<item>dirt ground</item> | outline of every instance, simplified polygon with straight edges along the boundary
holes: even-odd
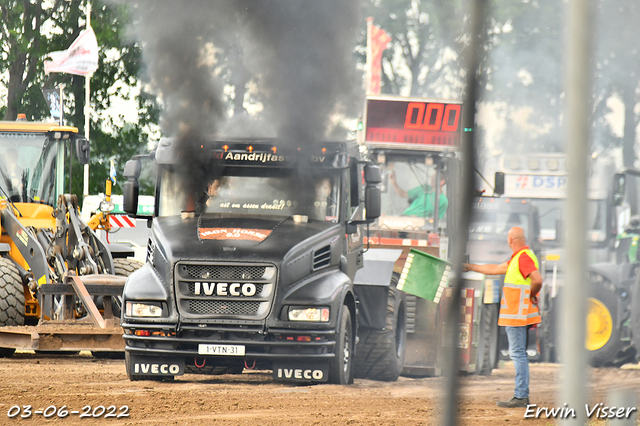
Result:
[[[99,360],[84,352],[74,356],[46,356],[20,352],[10,359],[0,359],[0,424],[119,425],[257,425],[439,425],[444,378],[404,378],[392,383],[358,380],[351,386],[321,385],[310,386],[273,383],[270,372],[246,371],[241,375],[203,376],[186,374],[173,382],[129,381],[125,373],[123,360]],[[496,401],[512,396],[514,381],[513,363],[506,362],[489,377],[469,376],[461,378],[459,413],[462,425],[554,425],[556,421],[548,418],[524,419],[525,409],[504,409],[496,406]],[[640,367],[627,366],[620,369],[592,369],[590,384],[593,403],[607,402],[607,392],[616,388],[632,389],[637,397],[640,393]],[[555,400],[559,367],[553,364],[531,364],[531,403],[552,408],[558,405]],[[60,418],[55,414],[48,418],[41,414],[33,414],[28,418],[8,417],[17,414],[15,406],[31,405],[31,411],[42,410],[48,415],[61,407],[80,412]],[[82,411],[96,412],[97,418],[81,418]],[[116,415],[126,412],[124,406],[128,407],[128,417],[104,417],[109,413]],[[590,425],[605,425],[602,420],[593,420]],[[101,414],[100,404],[106,408],[105,414]]]

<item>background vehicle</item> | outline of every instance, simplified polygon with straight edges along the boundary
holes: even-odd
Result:
[[[89,161],[89,142],[72,127],[62,127],[55,124],[19,122],[0,122],[0,154],[4,155],[0,168],[0,214],[2,218],[2,234],[0,240],[0,353],[5,356],[13,354],[16,348],[43,350],[117,350],[122,348],[121,328],[117,327],[119,311],[119,298],[124,280],[114,275],[126,276],[141,265],[126,258],[132,253],[117,247],[108,247],[97,239],[93,230],[79,218],[77,196],[64,194],[65,179],[72,179],[65,173],[73,151],[82,164]],[[21,328],[6,326],[21,326],[25,324],[30,326]]]
[[[556,311],[563,280],[563,272],[561,265],[563,254],[563,222],[567,219],[562,216],[567,177],[566,159],[564,154],[533,154],[525,155],[504,155],[499,160],[499,170],[505,172],[505,197],[527,199],[540,210],[540,237],[545,249],[545,278],[539,304],[543,321],[538,328],[538,343],[543,361],[556,361],[556,338],[559,315]],[[615,171],[615,164],[611,158],[594,155],[590,163],[590,177],[588,185],[587,240],[589,245],[588,260],[590,264],[607,263],[614,261],[616,236],[624,225],[614,206],[611,181]],[[600,330],[607,320],[601,318],[602,306],[609,310],[618,311],[611,304],[613,300],[597,272],[592,271],[591,276],[595,281],[594,290],[589,305],[587,346],[591,360],[595,366],[613,362],[608,349],[603,350],[602,334]],[[624,350],[621,346],[613,351]]]
[[[388,292],[387,301],[395,300],[394,327],[367,319],[361,323],[364,339],[356,355],[360,360],[375,359],[379,353],[377,340],[401,342],[407,337],[402,374],[414,376],[440,374],[441,368],[443,319],[442,304],[396,290],[397,278],[402,270],[409,250],[413,248],[449,261],[449,238],[455,234],[454,212],[459,209],[460,161],[458,157],[462,127],[462,102],[384,97],[368,97],[363,129],[359,139],[369,158],[381,167],[383,175],[381,216],[370,227],[370,237],[366,240],[370,250],[365,254],[365,267],[360,273],[375,270],[375,274],[369,274],[365,277],[356,276],[356,292],[361,298],[385,300],[383,292]],[[465,316],[460,325],[463,335],[467,329],[472,339],[463,344],[461,371],[489,374],[497,362],[498,344],[497,314],[500,294],[491,281],[478,274],[465,275],[465,287],[474,289],[474,301],[469,301],[474,307],[472,314]],[[360,377],[376,378],[374,367],[355,371]],[[417,194],[427,194],[420,201],[411,200]],[[397,343],[388,350],[397,352],[402,349]],[[422,201],[425,207],[415,206]]]

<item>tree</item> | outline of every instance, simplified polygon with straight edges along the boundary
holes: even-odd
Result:
[[[634,167],[638,156],[635,149],[638,124],[640,124],[640,111],[636,110],[640,99],[640,51],[636,46],[640,33],[637,23],[640,18],[640,6],[633,1],[617,0],[618,1],[598,2],[597,24],[599,29],[596,46],[595,85],[596,89],[595,102],[595,111],[596,135],[599,145],[606,149],[621,148],[624,167]],[[611,111],[607,103],[613,97],[617,97],[624,106],[624,123],[621,136],[617,136],[606,117]]]
[[[81,2],[56,1],[52,3],[39,0],[9,0],[0,5],[3,20],[0,26],[2,33],[2,61],[0,65],[0,80],[8,89],[7,104],[4,108],[4,120],[14,120],[18,112],[24,112],[29,120],[41,120],[50,114],[40,88],[64,84],[66,95],[66,123],[84,131],[84,77],[65,74],[43,75],[43,59],[48,52],[67,49],[86,26],[85,12]],[[108,4],[97,0],[93,4],[91,22],[100,46],[99,66],[91,81],[91,98],[92,110],[90,138],[92,142],[92,153],[89,191],[93,193],[102,192],[109,169],[109,159],[116,157],[121,171],[125,160],[134,154],[145,150],[149,137],[149,127],[157,123],[159,116],[156,99],[143,91],[138,98],[139,114],[138,123],[120,123],[107,116],[113,97],[127,98],[127,90],[138,85],[138,77],[141,67],[141,47],[124,36],[129,20],[126,7]],[[74,163],[72,193],[82,194],[82,173],[80,164]]]
[[[457,97],[462,89],[462,80],[460,72],[461,53],[464,46],[464,13],[467,2],[463,0],[440,2],[420,0],[369,0],[365,9],[367,15],[374,17],[374,22],[387,32],[393,39],[383,55],[382,93],[391,94],[399,94],[409,88],[409,96],[435,97],[443,95]],[[366,37],[362,37],[360,50],[362,53],[366,44]]]

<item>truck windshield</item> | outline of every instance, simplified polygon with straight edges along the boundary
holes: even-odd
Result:
[[[515,226],[522,227],[525,231],[529,231],[529,217],[526,213],[503,212],[495,210],[474,210],[469,230],[469,240],[480,240],[495,239],[506,242],[509,229]]]
[[[426,165],[422,156],[419,161],[395,161],[380,165],[384,177],[383,182],[382,195],[381,216],[378,221],[378,226],[385,229],[396,230],[427,229],[434,223],[434,213],[435,191],[440,189],[438,214],[439,214],[439,227],[446,227],[445,220],[448,206],[447,187],[445,180],[441,179],[440,185],[436,185],[436,171],[434,165]]]
[[[532,199],[531,202],[538,207],[540,214],[540,225],[541,229],[540,234],[542,239],[547,242],[557,241],[557,223],[562,220],[563,199]],[[606,200],[593,200],[588,200],[587,221],[587,241],[594,242],[601,242],[605,240],[607,236],[607,205]]]
[[[0,137],[0,189],[1,187],[0,197],[4,198],[8,197],[15,202],[39,202],[54,206],[56,200],[55,187],[56,183],[57,153],[56,144],[50,142],[49,138],[45,134],[39,133],[13,132],[1,132]]]
[[[228,168],[222,176],[205,178],[195,194],[186,189],[177,173],[171,168],[161,169],[159,192],[159,216],[170,216],[177,215],[186,210],[189,203],[195,204],[196,214],[216,213],[284,216],[301,215],[306,216],[311,220],[338,222],[339,217],[340,179],[336,174],[326,170],[280,170],[274,177],[273,173],[261,174],[257,172],[247,177],[240,172],[246,173],[248,169],[239,169],[237,174],[230,173]]]

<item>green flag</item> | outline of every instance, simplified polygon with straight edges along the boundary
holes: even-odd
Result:
[[[439,303],[444,287],[447,286],[452,264],[436,257],[414,249],[410,249],[397,288],[411,294]]]

